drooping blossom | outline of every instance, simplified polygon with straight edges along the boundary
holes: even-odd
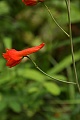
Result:
[[[21,1],[25,3],[25,5],[29,6],[33,6],[37,4],[39,2],[44,2],[44,0],[23,0]]]
[[[10,68],[15,66],[21,62],[22,58],[28,55],[38,51],[46,44],[43,43],[38,46],[34,46],[36,47],[29,48],[19,51],[18,51],[14,49],[6,49],[6,53],[3,53],[3,57],[7,60],[6,66],[10,67]]]

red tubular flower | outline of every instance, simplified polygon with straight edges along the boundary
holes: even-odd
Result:
[[[38,2],[43,2],[45,0],[23,0],[21,1],[25,3],[25,5],[30,6],[36,5]]]
[[[6,49],[6,53],[3,53],[3,57],[7,60],[6,66],[9,66],[10,68],[14,66],[15,66],[21,62],[22,58],[28,55],[38,51],[46,44],[43,43],[38,46],[26,49],[19,51],[18,51],[14,49]]]

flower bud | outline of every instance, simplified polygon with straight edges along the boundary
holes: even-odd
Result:
[[[37,4],[39,2],[44,2],[44,0],[22,0],[22,3],[23,1],[25,5],[29,6],[33,6]]]

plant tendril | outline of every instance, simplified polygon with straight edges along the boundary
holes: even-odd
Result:
[[[36,63],[28,56],[25,56],[30,59],[28,60],[32,60],[31,61],[37,69],[45,75],[52,79],[57,80],[57,81],[69,84],[77,84],[74,82],[69,82],[58,79],[55,78],[51,76],[46,73],[41,69],[40,69]]]

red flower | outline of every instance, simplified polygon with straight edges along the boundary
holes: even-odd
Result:
[[[25,5],[30,6],[36,5],[38,2],[43,2],[45,0],[23,0],[21,1],[25,3]]]
[[[9,66],[10,68],[14,66],[15,66],[21,62],[22,58],[28,55],[38,51],[39,50],[46,44],[43,43],[38,46],[26,49],[19,51],[18,51],[14,49],[6,49],[6,53],[3,53],[3,57],[7,60],[6,66]]]

